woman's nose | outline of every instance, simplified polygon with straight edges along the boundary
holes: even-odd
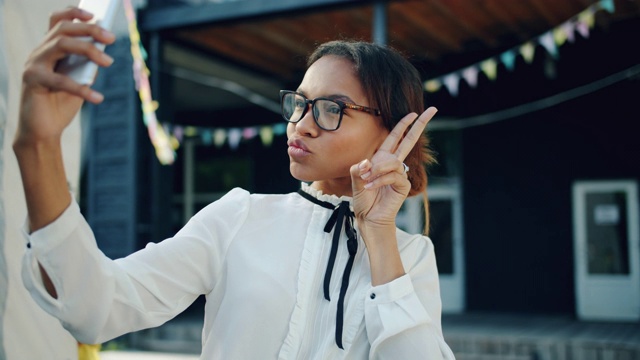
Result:
[[[307,110],[302,118],[296,123],[295,122],[296,131],[300,133],[313,136],[317,135],[319,128],[315,122],[313,115],[313,110],[311,104],[307,104]]]

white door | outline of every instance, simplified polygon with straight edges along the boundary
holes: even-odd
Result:
[[[456,181],[446,184],[430,185],[428,189],[428,195],[430,207],[430,232],[429,236],[434,244],[439,273],[443,313],[459,313],[465,310],[463,235],[462,230],[462,209],[460,187]],[[422,233],[424,226],[424,214],[422,196],[414,196],[406,201],[397,218],[397,226],[411,233]]]
[[[639,259],[640,245],[637,183],[633,181],[585,181],[573,183],[574,248],[576,293],[576,306],[578,317],[587,320],[640,320],[640,263]]]

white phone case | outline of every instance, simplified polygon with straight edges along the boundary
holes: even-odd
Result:
[[[98,65],[91,61],[85,56],[73,54],[62,59],[56,65],[55,72],[66,74],[79,84],[91,85],[95,78],[98,69]],[[117,10],[120,4],[120,0],[81,0],[78,7],[91,13],[95,16],[88,22],[97,24],[106,30],[111,30]],[[94,43],[98,49],[104,50],[105,45],[100,43]],[[88,37],[80,39],[87,41],[93,41]]]

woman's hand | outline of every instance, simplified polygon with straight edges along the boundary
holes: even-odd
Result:
[[[42,141],[58,141],[63,131],[79,110],[84,100],[94,103],[101,103],[103,96],[89,87],[75,82],[68,76],[54,72],[58,61],[71,54],[83,55],[100,66],[109,66],[113,61],[109,56],[97,49],[92,42],[84,41],[78,37],[89,37],[98,42],[109,44],[115,40],[114,35],[96,25],[83,23],[91,19],[92,15],[78,8],[69,8],[51,15],[50,20],[49,31],[42,44],[35,49],[28,58],[23,75],[22,93],[19,124],[15,139],[16,146],[36,143]],[[76,19],[82,22],[72,22]]]
[[[355,214],[358,221],[358,226],[368,247],[375,244],[369,242],[372,237],[367,235],[373,232],[395,230],[395,220],[398,212],[410,190],[411,185],[404,170],[403,161],[420,137],[428,123],[437,111],[434,107],[430,107],[418,117],[415,113],[407,114],[395,127],[371,159],[363,161],[351,167],[350,171],[352,180],[354,207]],[[411,126],[410,131],[406,131]]]
[[[23,78],[19,122],[13,145],[20,170],[29,216],[29,227],[32,232],[50,223],[60,215],[69,204],[71,199],[68,189],[60,142],[62,133],[72,120],[85,100],[95,103],[102,102],[102,95],[94,91],[87,86],[76,83],[69,77],[55,72],[55,67],[58,61],[71,54],[84,55],[100,66],[109,66],[113,61],[91,43],[77,37],[89,38],[108,45],[116,39],[112,34],[95,25],[82,23],[91,19],[92,15],[77,8],[68,8],[51,16],[49,25],[50,29],[43,42],[31,54],[26,63]]]
[[[404,170],[403,162],[422,134],[427,124],[437,111],[434,107],[430,107],[418,117],[415,112],[405,116],[394,128],[370,160],[364,160],[350,168],[352,183],[354,210],[360,232],[367,248],[371,270],[371,284],[375,286],[388,283],[404,275],[405,271],[397,244],[395,220],[399,210],[410,191],[411,185]]]

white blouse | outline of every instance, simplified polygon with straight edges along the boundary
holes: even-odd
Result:
[[[347,237],[342,230],[328,289],[331,300],[326,300],[323,291],[324,278],[331,249],[333,232],[322,231],[334,211],[313,203],[299,194],[273,195],[250,194],[243,189],[235,189],[196,214],[175,236],[158,243],[150,243],[143,249],[125,258],[112,261],[97,248],[94,236],[74,201],[53,223],[29,235],[25,226],[25,233],[29,246],[23,265],[23,281],[38,304],[55,317],[82,343],[100,343],[129,332],[161,325],[183,311],[202,293],[206,298],[201,359],[454,359],[453,355],[443,338],[440,321],[441,307],[438,277],[433,247],[429,238],[397,230],[397,239],[406,275],[384,285],[372,287],[369,261],[365,246],[360,235],[344,299],[342,341],[343,350],[336,343],[337,306],[343,274],[349,255],[346,243]],[[317,199],[337,205],[351,198],[323,194],[303,183],[301,189]],[[38,262],[46,269],[57,291],[57,299],[52,298],[44,289],[38,268]]]

